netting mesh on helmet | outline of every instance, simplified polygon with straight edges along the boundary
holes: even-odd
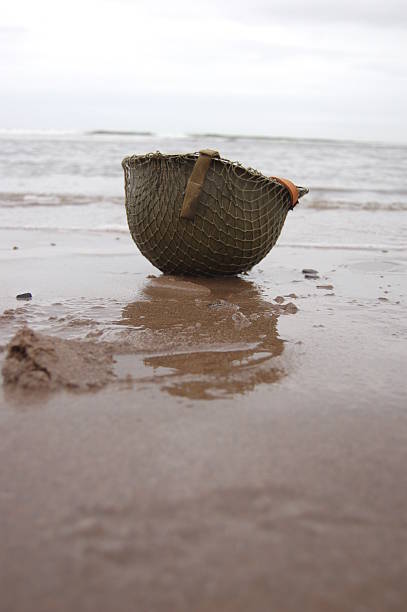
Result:
[[[246,169],[237,163],[222,159],[213,159],[205,179],[194,220],[179,217],[186,187],[198,154],[164,155],[158,152],[145,155],[136,155],[125,158],[122,163],[125,176],[126,210],[131,235],[142,253],[161,271],[174,274],[211,275],[234,275],[247,270],[260,261],[276,243],[291,205],[291,200],[288,190],[276,180],[268,178],[253,169]]]

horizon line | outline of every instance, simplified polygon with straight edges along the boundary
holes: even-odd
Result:
[[[33,135],[37,134],[60,135],[114,136],[164,137],[169,138],[207,138],[233,140],[285,141],[332,142],[336,142],[354,144],[370,144],[394,146],[399,146],[403,147],[407,146],[407,141],[392,141],[376,139],[358,139],[310,136],[294,136],[250,134],[246,134],[211,132],[182,132],[176,133],[158,132],[143,130],[102,129],[46,128],[4,128],[0,127],[0,135],[14,134],[15,135]]]

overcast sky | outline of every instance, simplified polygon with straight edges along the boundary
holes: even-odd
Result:
[[[215,132],[286,136],[407,141],[407,2],[395,0],[246,0],[147,0],[24,0],[14,1],[0,0],[0,128],[103,129],[145,130],[169,133],[192,132]]]

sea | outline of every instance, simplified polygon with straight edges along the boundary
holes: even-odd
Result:
[[[48,229],[56,233],[72,231],[107,233],[128,233],[124,202],[124,185],[121,161],[126,155],[160,151],[164,153],[185,153],[207,148],[219,150],[221,156],[258,170],[264,174],[289,178],[297,184],[309,188],[309,192],[292,213],[293,219],[286,223],[278,243],[278,247],[293,246],[304,248],[407,251],[407,145],[378,142],[238,136],[215,134],[162,134],[98,130],[89,132],[25,130],[0,130],[0,228],[30,231]]]

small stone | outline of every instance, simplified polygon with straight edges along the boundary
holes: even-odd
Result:
[[[302,272],[304,274],[312,274],[310,275],[318,274],[318,271],[313,269],[303,269]]]
[[[280,304],[284,303],[285,300],[283,296],[276,296],[275,298],[275,302]]]
[[[52,246],[56,246],[56,243],[52,242],[49,244]]]
[[[333,285],[328,284],[326,285],[318,285],[317,288],[319,289],[332,290],[334,289]]]
[[[317,274],[304,274],[305,279],[311,279],[316,280],[320,278]]]
[[[17,300],[31,300],[32,298],[32,294],[29,292],[26,293],[18,294],[16,297]]]
[[[20,248],[17,246],[13,246],[12,250],[17,250]]]
[[[293,314],[295,314],[298,310],[297,306],[294,303],[290,302],[281,307],[284,313]]]

